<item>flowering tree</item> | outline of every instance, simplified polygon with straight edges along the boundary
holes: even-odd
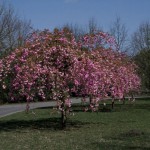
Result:
[[[27,41],[24,47],[19,48],[6,57],[0,60],[0,80],[2,87],[2,89],[8,92],[8,96],[13,100],[26,99],[28,103],[37,97],[44,100],[53,100],[57,101],[57,108],[61,111],[62,127],[65,127],[67,113],[70,111],[71,104],[70,97],[71,93],[74,92],[84,97],[86,95],[91,97],[90,107],[94,112],[98,107],[98,101],[107,96],[110,91],[112,96],[122,98],[122,96],[132,90],[137,90],[139,86],[139,79],[135,71],[135,65],[131,62],[129,62],[126,56],[119,52],[114,50],[115,46],[114,39],[107,34],[101,32],[90,35],[85,35],[82,40],[77,43],[73,35],[69,31],[69,30],[65,28],[60,31],[56,29],[52,32],[47,30],[37,33],[33,33],[31,37]]]
[[[73,70],[77,55],[78,51],[77,43],[76,43],[74,38],[68,30],[66,29],[60,31],[56,30],[52,33],[48,31],[37,33],[33,33],[30,39],[26,42],[26,46],[15,50],[12,54],[1,60],[1,76],[3,89],[7,89],[12,100],[17,100],[21,98],[25,98],[29,102],[35,98],[38,97],[44,100],[47,99],[52,99],[57,101],[58,108],[62,113],[62,124],[65,125],[65,121],[66,113],[68,109],[71,105],[70,99],[69,98],[71,89],[69,85],[72,84],[73,80],[72,75],[73,77]],[[5,82],[10,78],[9,85]]]
[[[113,99],[116,98],[122,99],[124,96],[132,91],[136,91],[139,89],[140,85],[140,80],[136,73],[136,66],[125,54],[115,50],[117,49],[114,38],[105,33],[99,32],[98,33],[87,35],[80,41],[81,48],[82,50],[83,48],[85,57],[81,56],[85,59],[83,60],[82,60],[80,65],[77,65],[77,69],[75,70],[78,70],[76,78],[80,79],[79,80],[76,84],[78,87],[82,89],[81,91],[80,89],[81,95],[90,95],[90,103],[95,105],[90,105],[92,109],[97,109],[93,106],[97,106],[98,101],[109,95],[111,95]],[[83,73],[80,72],[82,71]]]

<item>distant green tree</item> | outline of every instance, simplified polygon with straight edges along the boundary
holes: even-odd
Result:
[[[146,21],[148,22],[145,22],[141,23],[137,29],[132,36],[131,43],[131,49],[133,53],[133,57],[135,61],[138,66],[138,72],[141,78],[142,84],[143,91],[144,90],[150,90],[150,22]]]
[[[134,59],[136,63],[138,66],[138,72],[141,78],[142,84],[142,88],[145,89],[150,90],[150,49],[144,49],[140,51],[134,56]]]

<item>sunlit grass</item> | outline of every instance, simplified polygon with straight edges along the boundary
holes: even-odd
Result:
[[[74,116],[70,116],[67,123],[67,127],[65,130],[61,130],[60,119],[60,115],[51,108],[31,110],[28,115],[24,112],[11,115],[0,119],[0,150],[64,150],[115,150],[122,150],[134,149],[145,150],[150,148],[150,99],[145,100],[140,100],[135,102],[135,104],[129,103],[127,101],[126,105],[122,105],[121,102],[116,104],[114,110],[111,110],[111,105],[107,103],[106,108],[111,111],[105,112],[101,112],[95,113],[87,112],[85,113],[81,111],[81,107],[77,105],[73,107],[74,111]],[[100,106],[101,110],[103,109],[102,103]]]

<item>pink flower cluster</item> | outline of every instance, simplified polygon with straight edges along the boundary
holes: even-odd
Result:
[[[17,100],[23,98],[27,100],[28,102],[36,98],[50,100],[52,99],[57,101],[58,108],[62,111],[68,108],[68,110],[71,106],[70,96],[72,92],[76,93],[79,95],[84,96],[88,95],[94,97],[91,104],[91,108],[95,111],[99,101],[103,98],[108,96],[108,93],[111,93],[111,96],[116,97],[122,98],[126,94],[132,91],[138,91],[140,84],[140,80],[136,73],[136,66],[126,55],[114,50],[115,46],[115,41],[112,37],[107,34],[102,32],[89,35],[85,35],[81,41],[77,42],[74,37],[67,29],[60,30],[62,31],[56,30],[53,33],[47,30],[38,33],[34,33],[27,41],[25,46],[17,49],[9,55],[1,60],[0,61],[0,80],[2,89],[10,92],[8,93],[12,100]]]

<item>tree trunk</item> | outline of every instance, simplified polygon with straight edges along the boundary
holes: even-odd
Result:
[[[131,99],[133,102],[134,98],[133,93],[131,93]]]
[[[125,105],[125,96],[123,96],[123,105]]]
[[[64,109],[61,114],[61,122],[62,128],[63,130],[66,126],[66,122],[67,118],[66,115],[66,111]]]
[[[67,118],[66,114],[66,110],[64,106],[64,103],[62,103],[61,108],[62,108],[61,115],[61,122],[62,128],[63,130],[66,126],[66,122]]]
[[[93,98],[91,94],[89,97],[89,101],[91,105],[92,103],[92,98]]]
[[[114,107],[114,98],[112,98],[112,110]]]

